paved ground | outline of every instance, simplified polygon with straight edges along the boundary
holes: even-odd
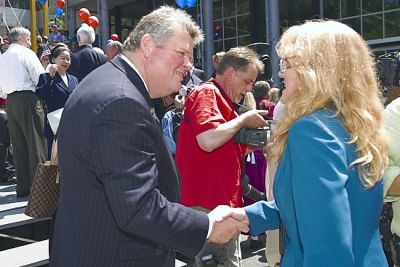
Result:
[[[270,266],[267,262],[265,250],[265,245],[260,248],[256,249],[252,249],[250,246],[250,240],[248,240],[248,236],[244,235],[241,235],[240,240],[241,240],[242,258],[243,258],[242,263],[242,267],[272,267],[274,266]],[[192,262],[190,259],[186,258],[180,258],[180,260],[186,263],[186,266],[192,266]],[[272,242],[278,242],[278,240],[273,238]],[[275,253],[273,256],[276,257]]]

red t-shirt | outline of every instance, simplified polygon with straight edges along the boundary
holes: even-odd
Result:
[[[185,103],[184,116],[180,126],[177,145],[176,160],[181,179],[181,197],[180,202],[186,206],[200,206],[211,210],[218,206],[223,204],[233,207],[243,207],[241,183],[241,159],[243,158],[246,146],[233,143],[233,138],[220,147],[211,152],[207,152],[201,149],[196,139],[197,135],[211,129],[215,128],[219,125],[238,117],[232,102],[214,79],[197,87],[190,93],[188,98]]]

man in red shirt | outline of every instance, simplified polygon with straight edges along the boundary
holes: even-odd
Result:
[[[266,115],[266,111],[251,110],[239,116],[235,110],[234,103],[239,103],[247,92],[251,92],[254,83],[259,72],[263,71],[263,64],[251,49],[243,47],[237,47],[230,50],[226,53],[219,64],[215,78],[194,88],[185,102],[184,116],[179,129],[176,157],[177,164],[181,177],[181,203],[207,212],[222,204],[241,208],[243,203],[241,187],[241,162],[247,146],[234,143],[233,138],[240,128],[245,127],[255,128],[266,126],[266,122],[261,115]],[[196,257],[196,266],[204,266],[201,257],[211,255],[217,261],[225,266],[240,266],[241,257],[239,244],[237,238],[224,245],[206,245]]]

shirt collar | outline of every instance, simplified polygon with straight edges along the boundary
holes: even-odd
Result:
[[[147,91],[148,93],[148,88],[146,83],[145,81],[138,70],[133,63],[133,62],[128,59],[125,55],[122,54],[118,56],[122,57],[120,58],[122,59],[136,72],[141,79],[143,83],[144,84]]]

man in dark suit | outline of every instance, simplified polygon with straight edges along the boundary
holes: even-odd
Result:
[[[79,82],[85,77],[92,71],[101,65],[107,62],[108,60],[107,56],[98,52],[93,49],[92,45],[95,39],[95,34],[94,29],[86,24],[82,24],[82,26],[78,29],[77,33],[77,37],[79,48],[76,52],[71,54],[71,66],[68,72],[72,75],[78,78]]]
[[[162,6],[143,18],[132,32],[125,43],[123,54],[93,72],[79,84],[65,106],[59,129],[59,165],[61,177],[61,191],[55,225],[55,230],[50,266],[132,266],[148,267],[161,266],[175,266],[175,248],[189,256],[195,256],[206,242],[224,243],[239,233],[248,229],[246,222],[231,218],[233,210],[227,206],[219,206],[208,215],[177,204],[180,188],[178,176],[171,156],[168,151],[150,99],[167,95],[179,90],[184,76],[192,67],[193,46],[198,44],[203,38],[201,30],[184,11]]]

